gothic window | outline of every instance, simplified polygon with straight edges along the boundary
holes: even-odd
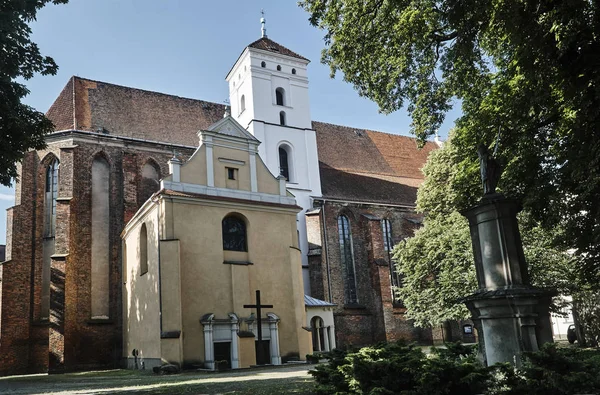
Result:
[[[343,215],[338,217],[338,226],[340,249],[340,256],[344,274],[344,279],[345,301],[348,304],[353,304],[358,303],[356,282],[352,242],[351,231],[349,221],[347,217]]]
[[[283,88],[280,87],[276,89],[276,104],[282,106],[286,105],[285,104],[285,92]]]
[[[248,251],[247,244],[246,225],[243,219],[233,215],[229,215],[222,220],[223,249],[230,251],[239,251],[246,252]]]
[[[240,113],[242,113],[245,109],[246,105],[245,107],[245,97],[246,96],[242,95],[240,101]]]
[[[140,276],[148,272],[148,247],[147,230],[145,222],[141,227],[140,234],[139,242],[140,258]]]
[[[285,126],[286,124],[286,115],[284,111],[281,111],[279,115],[280,117],[280,124],[281,126]]]
[[[91,312],[92,318],[105,319],[109,319],[109,254],[111,249],[110,240],[110,167],[108,162],[102,156],[98,156],[92,163],[91,214]]]
[[[281,69],[282,69],[280,65],[277,65],[277,71],[281,71]]]
[[[264,68],[266,67],[266,62],[262,61],[261,63],[261,67]]]
[[[391,223],[388,219],[383,219],[381,222],[382,226],[382,230],[384,245],[384,250],[387,251],[391,251],[393,248],[392,234]]]
[[[285,179],[289,181],[290,180],[289,175],[289,170],[288,153],[286,149],[282,146],[280,146],[279,149],[279,155],[280,173]]]
[[[59,163],[57,159],[54,159],[48,166],[46,169],[45,201],[44,213],[45,217],[45,237],[54,237],[56,228],[56,204],[58,188],[58,179]]]

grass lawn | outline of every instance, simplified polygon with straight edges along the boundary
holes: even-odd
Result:
[[[35,375],[0,378],[0,394],[55,394],[59,395],[68,394],[233,394],[237,395],[264,394],[286,394],[309,395],[313,393],[314,380],[307,373],[309,366],[302,365],[265,370],[247,371],[233,371],[222,373],[204,373],[194,372],[164,376],[158,376],[146,371],[117,370],[100,372],[72,373],[59,375]]]

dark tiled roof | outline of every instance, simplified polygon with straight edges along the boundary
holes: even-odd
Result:
[[[424,178],[421,170],[427,159],[428,154],[437,147],[434,143],[427,142],[423,148],[419,149],[414,138],[319,122],[313,122],[313,127],[316,131],[322,191],[324,197],[346,200],[400,204],[414,204],[416,197],[416,190]]]
[[[56,130],[68,130],[72,129],[96,132],[103,129],[107,134],[156,141],[166,141],[175,144],[198,146],[197,132],[201,129],[205,129],[223,117],[225,105],[186,98],[80,78],[73,76],[46,114],[53,121]]]
[[[304,60],[309,61],[308,59],[296,53],[285,47],[266,37],[263,37],[248,45],[248,47],[253,48],[264,50],[296,58]]]

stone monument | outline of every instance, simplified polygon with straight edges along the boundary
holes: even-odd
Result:
[[[464,300],[472,315],[479,337],[479,349],[484,362],[490,365],[499,362],[509,362],[517,366],[521,365],[521,355],[523,351],[536,351],[544,343],[553,341],[549,309],[551,297],[555,295],[555,291],[533,287],[530,283],[516,216],[521,209],[519,202],[496,192],[496,186],[503,169],[484,146],[480,145],[478,149],[484,195],[478,204],[462,212],[469,221],[478,285],[479,289]]]

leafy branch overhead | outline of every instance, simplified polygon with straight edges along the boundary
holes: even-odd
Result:
[[[322,61],[330,66],[333,75],[341,71],[345,80],[353,84],[359,93],[375,101],[383,112],[388,113],[406,106],[412,117],[412,131],[422,142],[436,132],[453,102],[462,103],[462,115],[456,122],[454,142],[458,150],[453,163],[458,169],[452,195],[465,196],[454,202],[459,210],[480,195],[480,190],[470,188],[476,176],[476,146],[482,142],[490,147],[501,130],[499,153],[506,161],[507,165],[499,187],[505,193],[522,199],[525,209],[548,230],[558,226],[566,229],[553,240],[565,248],[571,248],[585,261],[584,270],[591,281],[600,280],[600,178],[600,3],[588,0],[528,1],[488,0],[481,1],[415,0],[305,0],[300,3],[310,14],[310,23],[325,30],[325,45]]]
[[[29,92],[25,85],[17,82],[17,78],[30,79],[37,73],[44,75],[52,75],[56,74],[58,67],[51,57],[41,55],[38,46],[30,40],[31,30],[28,24],[35,20],[38,11],[48,3],[59,4],[66,4],[69,0],[7,0],[0,3],[0,52],[2,56],[0,63],[0,184],[10,186],[11,179],[17,176],[16,163],[22,160],[25,153],[30,149],[40,149],[45,146],[44,135],[53,131],[53,125],[43,114],[20,102]]]

